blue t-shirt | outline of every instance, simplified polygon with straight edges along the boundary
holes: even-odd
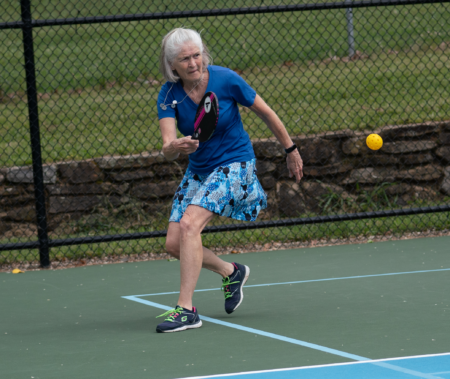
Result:
[[[210,140],[200,144],[197,150],[189,156],[189,168],[194,174],[207,175],[219,166],[237,162],[249,161],[255,157],[253,149],[248,133],[244,130],[237,103],[249,108],[254,102],[257,93],[240,76],[230,69],[217,66],[208,66],[209,80],[206,92],[212,91],[217,95],[219,106],[219,120],[215,131]],[[191,100],[182,87],[181,83],[166,82],[162,87],[157,100],[158,113],[159,119],[170,117],[176,118],[178,130],[185,136],[191,136],[194,132],[194,121],[198,105]],[[160,108],[160,103],[169,104],[165,111]],[[177,100],[178,104],[174,109],[170,107],[173,100]]]

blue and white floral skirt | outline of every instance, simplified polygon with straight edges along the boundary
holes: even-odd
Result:
[[[196,205],[204,208],[218,215],[244,221],[255,221],[261,209],[267,208],[267,197],[256,176],[256,158],[246,162],[238,162],[216,168],[213,172],[207,175],[199,175],[192,173],[188,168],[183,179],[174,196],[171,214],[169,222],[180,222],[180,221],[189,204]]]

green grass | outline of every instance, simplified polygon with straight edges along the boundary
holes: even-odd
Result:
[[[319,60],[308,64],[299,63],[292,66],[253,67],[245,70],[242,75],[273,108],[284,122],[291,135],[306,134],[344,129],[365,130],[386,125],[448,119],[450,112],[450,47],[446,49],[416,49],[396,54],[372,54],[369,58],[348,63],[333,59],[326,64]],[[144,82],[149,78],[141,76],[134,82],[120,80],[73,91],[63,91],[42,94],[39,102],[42,152],[44,162],[50,162],[71,159],[84,159],[110,154],[136,153],[161,148],[161,140],[156,111],[156,99],[160,86],[152,86]],[[28,113],[27,104],[17,97],[0,105],[0,167],[31,164],[31,155],[29,146]],[[271,131],[249,110],[243,108],[242,115],[244,125],[252,138],[270,137]]]
[[[361,130],[383,125],[446,119],[449,113],[449,86],[450,4],[430,4],[412,6],[354,9],[354,23],[357,49],[369,55],[369,59],[346,64],[337,60],[327,64],[318,64],[333,56],[342,57],[348,54],[345,10],[338,10],[223,17],[35,28],[34,33],[38,90],[42,97],[39,103],[43,156],[44,162],[89,158],[106,154],[136,153],[161,148],[155,101],[159,87],[150,87],[141,81],[160,77],[157,68],[160,41],[163,35],[174,27],[184,25],[200,30],[214,57],[216,64],[244,71],[243,76],[278,113],[292,134],[346,129]],[[23,49],[20,30],[0,30],[0,95],[0,167],[31,164],[31,154],[29,146],[28,111],[24,99]],[[81,6],[78,0],[32,2],[33,18],[37,19],[164,11],[170,11],[176,5],[159,0],[151,2],[125,0],[116,2],[100,1],[91,6]],[[243,112],[244,122],[252,138],[268,137],[271,133],[251,114]],[[9,0],[0,4],[0,16],[4,22],[18,19],[19,0]],[[255,6],[254,2],[225,0],[213,5],[219,7]],[[180,5],[197,9],[207,7],[207,3]],[[282,0],[272,0],[257,5],[284,4]],[[282,66],[283,62],[294,63],[294,66]],[[399,54],[388,54],[392,49]]]
[[[160,12],[185,11],[196,9],[214,9],[261,6],[283,5],[297,3],[328,2],[323,0],[319,1],[305,0],[307,1],[269,0],[260,1],[248,0],[217,0],[214,2],[208,2],[204,0],[198,0],[194,2],[171,2],[159,0],[154,0],[150,2],[145,0],[121,0],[115,1],[107,0],[103,0],[92,3],[80,2],[80,0],[31,0],[31,4],[33,19],[45,19],[98,16]],[[15,21],[20,20],[20,0],[3,0],[1,9],[5,10],[0,15],[0,22]]]
[[[209,46],[217,64],[240,69],[268,66],[286,61],[303,62],[335,56],[344,56],[348,54],[345,9],[324,11],[276,13],[260,15],[230,16],[87,25],[48,27],[34,29],[38,90],[42,93],[60,89],[95,86],[102,80],[111,81],[123,77],[131,81],[143,74],[158,76],[157,64],[161,37],[173,28],[182,25],[201,30],[205,41]],[[354,9],[354,20],[356,48],[368,54],[379,53],[388,49],[405,50],[414,45],[434,46],[450,40],[450,4],[430,4],[412,6]],[[80,5],[78,0],[52,1],[38,2],[34,0],[34,18],[81,16],[156,11],[175,7],[179,10],[184,10],[181,2],[169,4],[160,0],[147,5],[143,2],[124,1],[120,2],[103,1],[89,7]],[[23,66],[21,30],[0,30],[0,86],[7,93],[25,89]],[[8,20],[8,14],[14,14],[17,3],[11,0],[3,6],[5,11],[0,13]],[[213,5],[217,7],[255,5],[247,1],[234,2],[229,0]],[[207,7],[208,3],[186,4],[193,9]],[[278,0],[264,2],[263,5],[284,3]]]
[[[448,230],[450,226],[450,218],[448,213],[434,213],[430,214],[385,218],[306,225],[220,233],[207,234],[203,235],[203,244],[211,249],[227,246],[257,250],[261,246],[278,241],[283,242],[307,241],[324,239],[330,241],[335,239],[343,242],[348,238],[359,236],[391,235],[395,238],[410,232]],[[150,239],[59,247],[51,249],[51,260],[76,259],[121,255],[128,255],[165,252],[164,244],[165,238]],[[39,259],[37,250],[0,252],[0,264],[5,264],[17,262],[31,262]]]

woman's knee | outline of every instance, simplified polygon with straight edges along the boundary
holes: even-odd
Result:
[[[196,224],[195,220],[187,211],[183,216],[180,221],[180,231],[181,235],[186,235],[199,234],[201,231]]]

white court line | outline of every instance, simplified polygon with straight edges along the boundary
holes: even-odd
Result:
[[[248,332],[283,341],[306,347],[350,359],[359,361],[370,360],[367,358],[353,354],[348,353],[319,345],[279,335],[252,328],[246,327],[202,315],[199,315],[202,320],[232,328]],[[174,309],[164,305],[152,302],[132,296],[127,296],[122,298],[124,298],[157,308],[167,310]]]
[[[353,279],[375,277],[390,276],[410,274],[423,273],[435,272],[450,271],[450,268],[444,268],[446,269],[425,270],[405,272],[388,273],[380,274],[367,275],[357,276],[344,277],[330,278],[318,279],[298,281],[285,282],[273,283],[262,284],[250,285],[245,285],[246,290],[248,288],[269,286],[306,283],[326,281]],[[173,292],[168,292],[137,295],[133,295],[136,297],[142,297],[164,295],[179,294],[179,291],[175,291]],[[196,290],[193,292],[198,292],[215,291],[220,290],[220,288],[214,288],[210,289],[204,289]]]
[[[230,377],[240,375],[246,375],[264,373],[276,372],[289,371],[320,368],[342,366],[363,364],[367,364],[382,363],[391,361],[433,357],[442,356],[446,356],[450,355],[450,353],[442,353],[438,354],[422,355],[413,356],[399,357],[382,359],[365,361],[349,362],[339,363],[320,365],[307,366],[303,366],[292,368],[277,369],[256,371],[252,371],[236,373],[228,374],[223,374],[208,376],[200,376],[184,378],[177,378],[180,379],[202,379],[222,377]],[[449,372],[443,372],[439,373],[433,373],[433,375],[440,374],[444,374]]]
[[[201,315],[199,315],[202,320],[228,327],[271,338],[320,351],[358,361],[369,361],[374,362],[368,358],[330,348],[323,346],[271,333],[227,322]],[[423,373],[382,362],[377,363],[375,362],[375,365],[414,376],[427,379],[436,379],[440,378],[429,374]],[[167,306],[139,298],[136,296],[121,296],[123,298],[164,310],[169,310],[173,308]],[[227,376],[232,376],[231,374]]]

